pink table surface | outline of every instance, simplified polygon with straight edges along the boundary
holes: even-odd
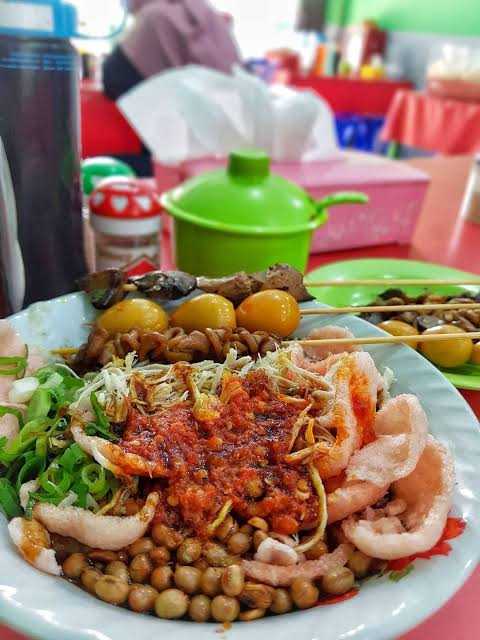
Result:
[[[322,254],[312,256],[309,265],[309,270],[334,261],[370,257],[410,258],[446,264],[480,274],[480,226],[458,219],[458,212],[472,161],[470,156],[415,160],[410,164],[427,172],[432,180],[412,243],[409,247],[395,245]],[[480,566],[462,588],[441,610],[410,632],[396,640],[478,640],[480,636]],[[480,392],[463,392],[464,397],[480,418]],[[23,636],[0,626],[0,640],[28,640]],[[163,267],[172,267],[172,262],[167,236],[163,243]]]
[[[428,151],[450,155],[472,153],[480,151],[480,103],[468,102],[440,97],[431,94],[408,90],[401,90],[396,93],[388,111],[386,121],[381,134],[383,140],[396,142]]]

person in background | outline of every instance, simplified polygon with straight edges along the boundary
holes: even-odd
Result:
[[[105,94],[111,99],[115,100],[145,79],[162,71],[191,64],[197,64],[228,73],[234,64],[240,62],[239,51],[230,30],[228,18],[218,12],[209,5],[208,0],[127,0],[128,8],[135,16],[135,21],[121,42],[105,60],[103,68],[103,82]]]

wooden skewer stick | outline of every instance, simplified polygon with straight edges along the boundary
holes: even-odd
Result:
[[[423,286],[446,285],[473,285],[480,286],[480,277],[475,279],[467,279],[462,280],[456,279],[392,279],[388,278],[384,279],[359,279],[339,280],[311,281],[305,280],[305,286],[309,287],[348,286],[372,286],[383,285],[388,287],[395,286],[401,286],[414,285]]]
[[[138,286],[132,283],[125,283],[123,286],[123,290],[126,292],[134,292],[138,290]]]
[[[304,346],[346,345],[393,344],[412,342],[414,343],[423,342],[430,342],[462,339],[466,338],[475,339],[480,339],[480,331],[478,332],[446,333],[444,334],[427,334],[404,336],[379,336],[371,337],[326,339],[296,340],[295,342]],[[281,345],[286,346],[292,344],[292,341],[284,341]]]
[[[317,315],[328,315],[339,314],[376,312],[380,313],[387,312],[426,311],[431,311],[440,310],[442,311],[467,309],[476,310],[480,308],[480,303],[449,303],[439,304],[417,304],[395,305],[373,306],[353,306],[307,309],[299,309],[302,316]]]

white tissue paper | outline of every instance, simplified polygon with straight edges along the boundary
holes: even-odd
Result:
[[[324,100],[309,91],[298,92],[283,86],[269,87],[262,81],[239,68],[235,69],[231,76],[197,66],[189,66],[181,69],[165,72],[148,79],[120,98],[117,105],[159,163],[174,166],[186,161],[206,157],[226,157],[234,148],[262,148],[275,161],[317,161],[331,158],[338,153],[333,112]]]

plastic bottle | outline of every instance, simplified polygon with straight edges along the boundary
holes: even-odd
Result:
[[[116,159],[106,156],[97,156],[99,157],[88,158],[82,162],[81,173],[83,197],[82,217],[83,221],[83,243],[85,250],[85,255],[88,271],[92,272],[96,270],[96,264],[94,242],[94,236],[90,221],[89,198],[94,189],[106,178],[123,176],[126,177],[135,177],[135,173],[127,164]]]
[[[141,180],[122,177],[103,180],[90,196],[91,225],[95,233],[95,250],[96,270],[103,270],[109,268],[123,268],[129,276],[140,275],[159,268],[160,264],[160,250],[159,235],[161,224],[161,208],[156,191]]]

